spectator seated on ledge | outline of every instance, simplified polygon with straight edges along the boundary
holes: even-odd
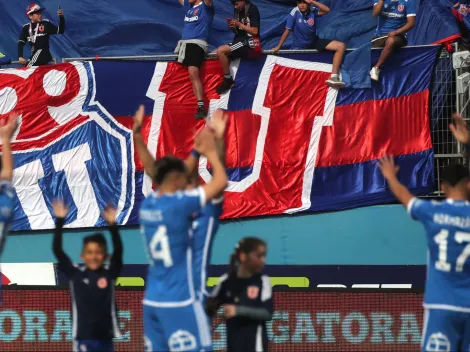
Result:
[[[214,9],[212,0],[178,0],[186,12],[183,29],[182,38],[178,43],[174,53],[178,55],[178,62],[188,67],[189,77],[192,83],[193,91],[197,101],[198,108],[194,118],[200,120],[207,117],[207,112],[204,106],[204,89],[200,77],[200,68],[206,55],[208,48],[208,38],[214,15]]]
[[[319,51],[327,50],[335,52],[333,59],[333,64],[332,75],[326,82],[327,85],[334,88],[345,88],[345,83],[339,79],[339,71],[345,55],[346,47],[344,43],[339,41],[319,38],[317,35],[316,24],[316,18],[330,12],[330,8],[314,0],[297,0],[297,7],[294,8],[287,17],[286,28],[277,46],[272,50],[276,54],[281,48],[291,31],[293,35],[293,49],[315,49]]]
[[[380,68],[391,55],[396,48],[400,48],[407,45],[407,33],[415,26],[416,20],[416,12],[414,0],[375,0],[373,11],[373,16],[378,18],[378,23],[376,33],[373,39],[372,48],[383,48],[380,58],[370,72],[371,80],[378,82],[379,80]]]
[[[217,94],[222,94],[231,89],[234,85],[234,80],[230,73],[230,59],[243,58],[256,58],[260,56],[262,52],[260,38],[260,14],[258,8],[250,0],[231,0],[234,6],[235,14],[234,19],[226,19],[229,27],[235,34],[233,41],[227,45],[220,46],[216,51],[224,73],[224,81],[216,88]]]

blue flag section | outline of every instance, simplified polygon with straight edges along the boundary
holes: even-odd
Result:
[[[167,54],[172,53],[182,34],[184,11],[177,0],[140,0],[136,2],[125,0],[82,0],[78,1],[64,0],[59,3],[65,15],[66,23],[65,34],[51,37],[51,50],[53,57],[59,58],[70,57],[121,56]],[[378,21],[372,17],[373,0],[321,0],[332,9],[330,13],[318,19],[317,28],[320,37],[342,41],[350,48],[357,48],[371,40]],[[414,0],[419,10],[416,27],[409,34],[409,45],[428,44],[460,35],[458,25],[443,0]],[[260,10],[261,16],[261,40],[264,49],[270,49],[276,46],[285,28],[287,15],[296,4],[294,0],[253,0]],[[0,38],[0,51],[15,59],[17,58],[17,42],[21,28],[29,21],[24,12],[31,0],[0,1],[0,23],[2,23],[2,34]],[[229,30],[225,18],[233,16],[233,5],[227,0],[214,0],[215,16],[209,38],[210,50],[233,40],[233,33]],[[58,4],[57,0],[41,0],[40,5],[46,8],[44,17],[57,24],[58,20],[57,12]],[[292,38],[288,38],[285,48],[289,48]],[[25,48],[25,57],[29,56],[29,48]]]
[[[344,60],[341,70],[342,79],[346,84],[346,88],[354,88],[358,89],[371,88],[370,70],[372,66],[371,63],[371,53],[372,43],[368,41],[367,43],[356,49],[352,53],[348,53]]]

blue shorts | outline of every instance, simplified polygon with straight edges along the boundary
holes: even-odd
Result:
[[[74,351],[81,352],[114,352],[114,348],[112,340],[75,340],[74,343]]]
[[[212,351],[212,345],[211,332],[207,316],[200,302],[197,301],[192,304],[184,307],[166,308],[144,305],[143,310],[145,351],[171,351],[175,352],[184,351]]]
[[[448,310],[432,309],[426,309],[424,318],[423,329],[422,351],[470,351],[470,313],[452,311]]]

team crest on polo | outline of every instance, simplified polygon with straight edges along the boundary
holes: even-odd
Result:
[[[0,119],[6,119],[13,110],[19,113],[19,126],[15,134],[12,144],[15,160],[15,166],[13,183],[17,199],[14,211],[12,230],[47,229],[54,228],[51,205],[54,198],[60,198],[70,205],[70,211],[66,221],[66,227],[88,227],[106,225],[100,213],[109,201],[116,206],[118,211],[118,223],[123,224],[127,222],[134,202],[134,174],[135,170],[131,132],[118,123],[95,99],[96,87],[93,67],[91,63],[65,63],[59,65],[38,67],[25,70],[8,69],[0,71]]]
[[[309,18],[307,22],[309,25],[309,26],[313,26],[315,22],[312,18]]]
[[[399,12],[403,12],[405,7],[403,6],[405,5],[398,5],[398,10]]]
[[[195,9],[197,10],[194,10],[194,15],[197,15],[199,13],[199,9]]]
[[[38,29],[39,29],[40,32],[44,32],[44,25],[40,25]]]

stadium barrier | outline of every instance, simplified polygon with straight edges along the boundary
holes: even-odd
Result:
[[[278,287],[273,290],[275,311],[272,321],[268,323],[270,346],[269,350],[274,352],[351,351],[415,351],[419,349],[423,319],[422,298],[422,291],[406,290],[315,289],[311,290]],[[4,286],[2,307],[0,311],[0,351],[62,351],[71,350],[72,332],[71,299],[69,290],[65,288],[38,286]],[[142,300],[144,292],[142,288],[117,288],[118,319],[122,336],[115,340],[116,351],[143,351]],[[226,332],[221,316],[217,316],[213,322],[213,342],[215,351],[223,351],[225,346]]]

